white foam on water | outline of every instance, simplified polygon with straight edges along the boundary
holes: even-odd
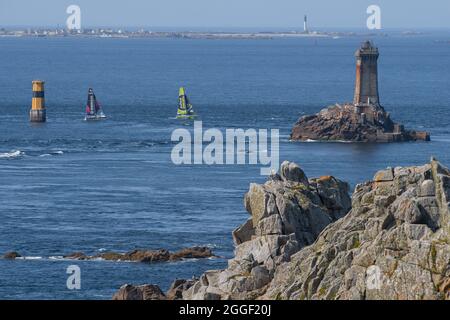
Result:
[[[219,245],[211,243],[206,243],[208,244],[193,244],[192,247],[206,247],[211,249],[218,248],[219,248]]]
[[[0,159],[11,159],[20,157],[24,155],[25,153],[19,150],[15,150],[17,151],[13,151],[5,153],[0,153]]]
[[[59,150],[57,151],[52,151],[48,153],[46,153],[39,155],[39,157],[43,157],[56,156],[63,155],[64,153],[63,151]]]
[[[108,261],[106,260],[105,259],[100,257],[96,257],[96,258],[89,259],[89,261],[94,261],[98,262],[103,261]],[[121,262],[121,260],[117,260],[117,262]]]
[[[340,143],[347,144],[356,143],[352,141],[340,140],[320,140],[306,139],[308,140],[301,141],[299,142],[314,143]],[[291,140],[289,141],[293,142],[297,142],[299,141]]]
[[[49,260],[67,260],[62,256],[51,256],[50,255]]]
[[[26,257],[21,257],[15,258],[18,260],[40,260],[44,258],[40,256],[24,256]]]
[[[94,258],[87,260],[81,260],[74,258],[67,257],[61,256],[51,256],[47,259],[55,261],[98,261],[106,261],[106,260],[100,257],[96,258]]]
[[[37,157],[44,157],[59,156],[64,154],[64,152],[60,150],[56,151],[51,151],[48,153],[41,154]]]

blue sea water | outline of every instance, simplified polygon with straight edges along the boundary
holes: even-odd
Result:
[[[379,64],[381,101],[393,118],[409,127],[432,132],[432,142],[391,144],[289,143],[290,129],[299,116],[316,112],[327,105],[352,100],[355,70],[353,53],[364,39],[358,37],[335,39],[225,40],[22,38],[0,38],[0,253],[16,250],[28,259],[11,261],[0,260],[0,299],[108,299],[124,283],[156,283],[166,290],[174,278],[189,278],[210,269],[222,268],[233,253],[231,231],[248,218],[242,199],[251,182],[264,182],[259,166],[239,165],[208,166],[204,165],[176,166],[171,162],[171,132],[177,128],[192,128],[192,123],[175,120],[178,87],[185,85],[205,128],[275,128],[281,132],[280,159],[299,163],[308,176],[333,175],[354,184],[371,178],[376,171],[389,166],[425,164],[432,155],[450,166],[450,44],[438,40],[450,40],[450,31],[416,36],[391,36],[373,38],[381,53]],[[54,258],[77,251],[94,254],[104,251],[128,251],[136,248],[176,250],[193,245],[209,245],[221,258],[149,265],[136,263],[96,261],[74,262]],[[32,79],[46,80],[47,123],[33,126],[28,121]],[[82,120],[88,86],[93,87],[109,118],[105,122],[87,123]],[[71,291],[66,288],[66,267],[75,263],[81,267],[82,289]]]

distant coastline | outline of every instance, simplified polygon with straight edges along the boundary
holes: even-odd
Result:
[[[251,32],[224,32],[180,31],[153,31],[141,29],[134,31],[130,31],[122,29],[102,28],[94,29],[72,30],[57,28],[44,28],[10,29],[0,28],[0,37],[79,37],[106,38],[167,38],[190,39],[266,39],[289,38],[333,38],[367,36],[387,36],[387,33],[366,33],[362,34],[357,32],[340,32],[336,31],[332,32],[312,31],[281,31],[277,32],[273,31]]]

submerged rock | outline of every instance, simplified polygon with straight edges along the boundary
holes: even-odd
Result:
[[[88,256],[82,252],[75,252],[70,254],[62,257],[65,259],[82,260],[88,260],[92,258]]]
[[[175,261],[183,259],[199,259],[213,257],[213,253],[211,249],[207,247],[195,247],[191,248],[186,248],[174,253],[169,256],[170,261]]]
[[[160,250],[135,250],[125,253],[107,252],[92,256],[88,256],[81,252],[76,252],[63,257],[66,259],[83,260],[90,260],[101,259],[111,261],[123,261],[147,263],[177,261],[185,259],[206,258],[215,257],[211,249],[207,247],[193,247],[191,248],[186,248],[174,253],[171,253],[167,250],[162,249]]]
[[[3,259],[11,260],[15,260],[14,259],[22,257],[18,252],[12,251],[13,252],[8,252],[3,255]]]

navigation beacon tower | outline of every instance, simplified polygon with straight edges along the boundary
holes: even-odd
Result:
[[[44,81],[38,80],[32,81],[32,90],[33,94],[32,99],[32,104],[30,112],[30,122],[45,122],[46,120],[45,98],[44,87]]]

